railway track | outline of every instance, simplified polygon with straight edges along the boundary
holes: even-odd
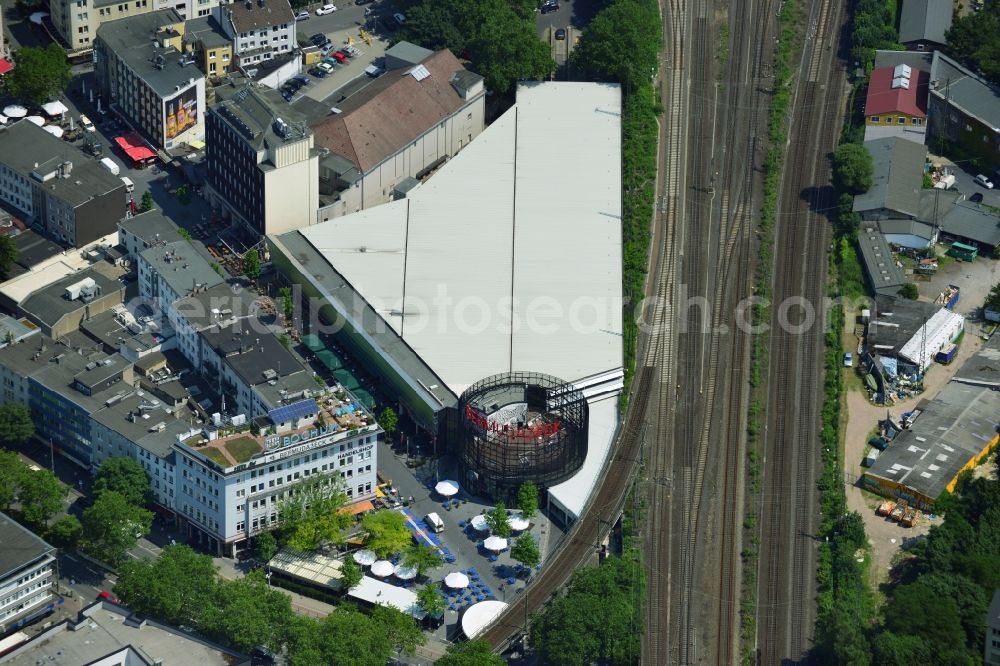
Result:
[[[820,470],[817,432],[821,426],[824,321],[822,303],[825,292],[829,223],[822,213],[832,207],[829,173],[826,155],[834,148],[840,123],[830,119],[842,117],[843,91],[833,60],[842,17],[840,4],[830,0],[815,0],[810,7],[807,38],[799,71],[800,82],[793,106],[791,129],[775,227],[774,282],[772,315],[769,343],[768,404],[764,437],[763,480],[761,503],[761,545],[758,582],[758,659],[761,664],[795,663],[806,658],[815,619],[815,533],[819,512],[816,483]]]

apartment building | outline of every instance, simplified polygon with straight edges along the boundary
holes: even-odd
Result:
[[[313,132],[306,124],[304,117],[284,101],[276,91],[235,79],[216,89],[217,103],[210,108],[207,121],[208,198],[259,234],[281,233],[313,224],[318,204],[319,180],[319,152],[314,146]]]
[[[164,309],[178,299],[201,290],[211,288],[224,282],[223,277],[212,268],[210,263],[196,251],[192,244],[185,240],[153,245],[139,253],[137,261],[139,296],[155,304]]]
[[[54,588],[55,580],[55,548],[4,514],[0,513],[0,563],[0,635],[13,631],[52,609],[57,599]]]
[[[48,4],[51,14],[52,21],[57,31],[68,42],[70,54],[82,54],[93,49],[93,43],[100,27],[107,23],[165,9],[170,9],[177,12],[181,19],[188,19],[210,16],[214,7],[219,4],[219,0],[51,0]]]
[[[245,68],[292,52],[297,46],[295,17],[288,0],[236,0],[238,1],[218,5],[214,10],[214,15],[218,23],[233,45],[234,65]]]
[[[0,200],[16,209],[26,222],[36,226],[53,239],[75,247],[81,247],[114,231],[114,220],[123,215],[126,205],[125,184],[78,149],[52,135],[30,122],[17,122],[7,126],[0,126]]]
[[[105,24],[100,27],[94,44],[95,58],[95,72],[99,92],[117,112],[121,114],[156,148],[167,150],[204,138],[205,76],[197,67],[195,54],[184,52],[185,22],[175,9],[165,9]]]

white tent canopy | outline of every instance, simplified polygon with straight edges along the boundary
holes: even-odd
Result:
[[[468,587],[469,583],[469,579],[468,576],[460,572],[452,572],[446,576],[444,581],[446,586],[453,589],[462,589]]]
[[[353,553],[353,558],[356,563],[363,566],[370,566],[376,561],[377,557],[375,553],[369,550],[360,550]]]
[[[57,138],[61,138],[63,136],[64,132],[62,128],[56,125],[48,125],[42,128]]]
[[[467,609],[462,617],[461,622],[462,631],[469,639],[473,639],[489,626],[489,624],[507,608],[508,604],[502,601],[494,600],[488,600],[472,605]]]
[[[414,567],[409,567],[402,565],[397,565],[394,572],[396,577],[402,580],[409,580],[414,579],[417,575],[417,569]]]
[[[507,548],[508,543],[506,539],[498,536],[491,536],[484,541],[484,547],[488,550],[495,552],[500,552]]]
[[[1,114],[0,115],[0,124],[6,124],[8,120],[9,119],[5,116]]]
[[[520,515],[510,516],[509,523],[512,530],[517,531],[522,531],[527,530],[530,526],[529,520]]]
[[[28,116],[24,119],[35,124],[41,128],[45,123],[45,119],[40,116],[32,115],[33,116]]]
[[[480,514],[479,515],[473,516],[470,522],[474,529],[480,532],[484,532],[489,530],[488,524],[484,515]]]
[[[7,106],[3,110],[3,114],[10,118],[21,118],[27,115],[27,109],[20,105],[15,104]]]
[[[450,497],[456,495],[459,491],[459,486],[457,482],[450,480],[444,480],[437,483],[434,490],[439,494],[445,497]]]
[[[42,109],[50,116],[58,116],[68,112],[70,110],[61,101],[53,101],[42,105]]]
[[[394,571],[394,567],[391,562],[384,560],[380,560],[373,563],[370,570],[372,575],[378,577],[385,577],[391,575]]]

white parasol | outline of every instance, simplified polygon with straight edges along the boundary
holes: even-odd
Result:
[[[474,529],[480,532],[485,532],[489,530],[489,526],[484,515],[479,514],[472,517],[470,523]]]
[[[530,526],[530,522],[525,518],[521,516],[512,516],[509,520],[509,524],[512,530],[517,531],[522,531],[527,530]]]
[[[9,119],[5,116],[1,114],[0,115],[0,124],[6,124],[8,120]]]
[[[41,128],[45,123],[45,119],[40,116],[31,115],[33,116],[28,116],[24,119],[35,124]]]
[[[500,552],[507,548],[508,543],[506,539],[498,536],[491,536],[484,541],[484,547],[488,550],[495,552]]]
[[[64,132],[62,128],[58,126],[54,125],[49,125],[42,128],[57,138],[62,138]]]
[[[468,587],[469,583],[468,577],[464,574],[460,572],[452,572],[445,577],[444,581],[446,586],[452,589],[462,589]]]
[[[353,558],[356,563],[363,566],[370,566],[376,561],[377,557],[375,553],[369,550],[360,550],[353,553]]]
[[[58,116],[69,111],[68,107],[59,101],[52,101],[41,106],[47,115],[52,116]]]
[[[437,483],[434,490],[439,494],[445,497],[450,497],[456,495],[459,491],[459,486],[457,482],[450,480],[444,480]]]
[[[417,569],[414,567],[409,567],[402,565],[397,565],[394,572],[395,576],[401,580],[409,580],[414,579],[417,575]]]
[[[378,577],[385,577],[391,575],[394,571],[394,567],[391,562],[384,560],[380,560],[373,563],[370,570],[372,575]]]
[[[26,108],[20,105],[15,104],[7,106],[3,110],[3,114],[10,118],[21,118],[26,116],[28,112]]]

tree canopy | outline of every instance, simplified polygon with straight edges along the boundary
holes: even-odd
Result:
[[[446,606],[445,600],[438,586],[434,584],[429,584],[420,589],[417,594],[417,601],[421,608],[427,613],[432,616],[442,614]]]
[[[416,569],[419,576],[423,576],[429,571],[441,566],[442,560],[437,552],[424,544],[411,544],[406,552],[403,560],[405,565]]]
[[[243,256],[243,265],[244,275],[252,281],[256,281],[260,274],[260,258],[257,250],[251,249]]]
[[[16,67],[6,75],[7,87],[13,95],[36,105],[40,105],[65,92],[72,78],[71,69],[63,50],[57,43],[51,43],[45,48],[24,47],[16,52]]]
[[[121,563],[125,558],[127,551],[135,546],[139,538],[149,532],[152,522],[153,514],[145,509],[130,504],[124,496],[117,492],[109,490],[102,493],[91,506],[83,511],[83,524],[82,543],[85,551],[94,557],[112,565]]]
[[[278,544],[272,532],[268,531],[264,531],[256,537],[256,550],[257,556],[262,562],[266,563],[272,559],[278,550]]]
[[[845,143],[838,146],[834,154],[833,164],[835,181],[840,188],[853,194],[861,194],[867,192],[872,185],[874,168],[872,156],[863,145],[851,143]]]
[[[22,461],[15,453],[0,449],[0,510],[8,511],[15,502],[19,505],[21,518],[30,525],[40,527],[53,515],[60,510],[67,493],[67,489],[50,470],[42,469],[34,470]]]
[[[485,520],[492,534],[505,538],[510,536],[511,532],[506,505],[502,502],[498,502],[493,509],[485,514]]]
[[[536,566],[540,561],[540,554],[537,542],[530,534],[525,533],[515,539],[510,552],[512,558],[517,561],[530,568]]]
[[[385,407],[380,413],[377,419],[378,424],[382,427],[386,434],[391,436],[396,431],[398,424],[398,417],[395,412],[391,407]]]
[[[362,520],[362,527],[368,534],[368,548],[375,552],[381,559],[403,551],[408,548],[411,541],[411,533],[406,527],[403,515],[395,511],[380,511],[366,514]]]
[[[1000,86],[1000,0],[986,0],[983,10],[962,14],[956,14],[951,27],[946,34],[947,43],[946,52],[973,71],[979,73],[994,85]]]
[[[353,666],[383,666],[392,658],[393,650],[400,646],[404,648],[418,644],[423,638],[412,619],[404,616],[412,629],[397,617],[398,611],[377,606],[371,616],[367,616],[349,606],[343,606],[319,620],[305,617],[294,618],[289,641],[289,665],[294,666],[313,666],[317,664],[345,664]]]
[[[211,557],[197,553],[187,545],[166,545],[158,559],[127,560],[118,568],[118,579],[113,590],[125,604],[140,614],[157,618],[174,625],[196,626],[200,621],[201,613],[211,602],[216,573]]]
[[[581,568],[574,573],[566,595],[559,597],[542,613],[534,618],[531,625],[532,644],[536,647],[540,663],[563,666],[601,662],[618,665],[632,664],[639,660],[643,627],[642,593],[644,581],[641,563],[635,560],[611,557],[599,566]]]
[[[533,3],[529,0],[480,0],[470,3],[459,0],[424,0],[408,9],[406,26],[399,32],[399,37],[433,50],[447,48],[457,55],[471,59],[471,69],[484,77],[487,89],[500,94],[509,92],[520,79],[544,79],[554,70],[555,64],[551,58],[548,45],[538,38]]]
[[[360,566],[350,557],[344,560],[340,570],[341,577],[340,581],[345,591],[349,591],[361,583],[364,575]]]
[[[0,276],[7,277],[11,268],[16,260],[18,255],[17,247],[13,240],[8,235],[0,236]]]
[[[47,539],[54,545],[59,548],[71,550],[75,548],[82,533],[82,525],[75,515],[69,514],[61,517],[54,521],[49,527],[47,533]]]
[[[0,407],[0,445],[9,446],[22,444],[30,439],[36,433],[30,410],[25,404],[18,402],[8,402]]]
[[[216,581],[212,589],[215,598],[203,611],[200,622],[201,628],[207,635],[228,641],[242,651],[249,652],[259,643],[274,652],[281,649],[293,620],[290,596],[269,587],[262,571],[257,570],[240,579]]]
[[[594,79],[619,82],[629,90],[648,83],[657,67],[661,45],[660,18],[657,4],[648,0],[615,0],[597,14],[584,30],[579,42],[572,52],[573,63]]]
[[[281,502],[279,508],[281,523],[279,531],[283,541],[296,550],[309,551],[319,548],[324,542],[343,543],[343,530],[351,525],[353,518],[343,510],[347,500],[343,481],[336,475],[313,476],[297,486],[292,493]]]
[[[470,641],[459,642],[449,645],[446,654],[435,662],[435,666],[503,666],[507,663],[503,658],[493,653],[492,647],[487,641],[479,639]]]
[[[529,519],[537,513],[539,502],[539,492],[538,488],[531,480],[523,482],[518,490],[517,499],[517,504],[524,517]]]
[[[101,465],[92,485],[92,493],[95,498],[109,490],[119,493],[131,504],[138,506],[144,506],[149,499],[150,487],[149,477],[140,463],[128,456],[114,456],[106,459]]]
[[[859,66],[865,66],[874,62],[875,49],[904,50],[897,42],[897,33],[894,14],[885,0],[858,0],[855,4],[851,35],[851,57]]]

